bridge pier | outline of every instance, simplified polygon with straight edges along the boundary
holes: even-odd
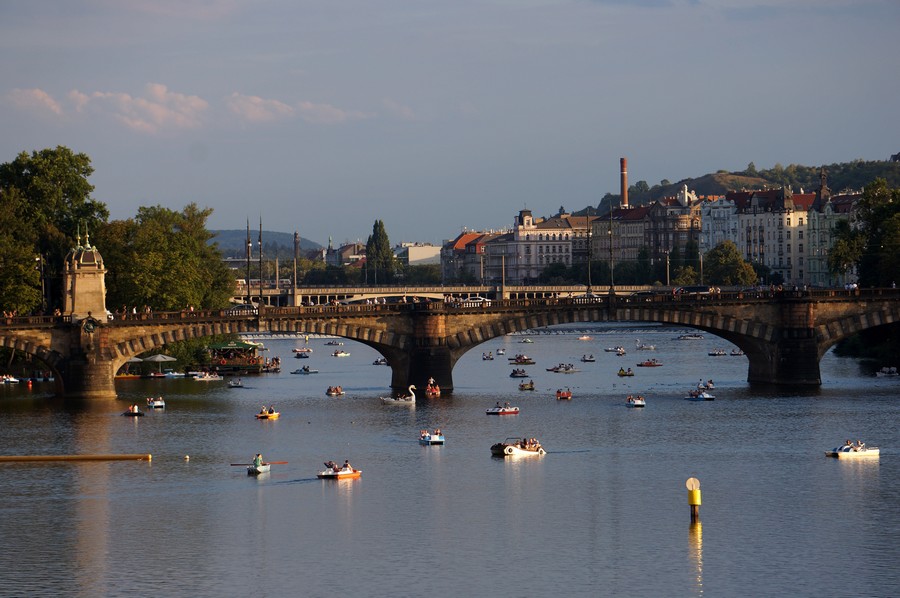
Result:
[[[66,365],[65,369],[62,373],[64,381],[63,393],[65,397],[72,398],[95,399],[116,399],[115,383],[115,373],[112,360],[99,360],[91,355],[71,358]]]
[[[755,385],[804,386],[821,386],[821,379],[819,359],[820,355],[818,344],[811,329],[805,330],[789,329],[784,331],[784,336],[776,342],[765,344],[755,350],[746,352],[749,360],[748,382]]]

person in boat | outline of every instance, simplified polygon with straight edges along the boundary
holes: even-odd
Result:
[[[342,469],[348,471],[352,471],[353,468],[352,467],[348,460],[345,459]]]
[[[855,450],[859,451],[865,448],[865,443],[864,443],[859,439],[858,438],[855,448]]]
[[[259,467],[263,464],[263,460],[261,454],[256,454],[256,455],[253,460],[253,466],[255,467]]]
[[[631,368],[630,367],[628,368],[626,373],[628,374],[632,374],[633,373]]]
[[[504,406],[505,408],[509,408],[510,407],[510,403],[509,402],[505,402]]]
[[[436,436],[441,436],[442,434],[441,430],[439,429],[435,429],[434,434]]]
[[[270,406],[268,409],[268,414],[270,414],[270,415],[275,413],[275,409],[274,406]]]
[[[620,367],[619,374],[625,374],[626,372],[626,370],[622,367]]]
[[[334,461],[328,460],[330,461],[324,462],[325,467],[330,470],[335,471],[337,471],[337,466]]]
[[[268,413],[268,410],[266,406],[264,404],[261,409],[260,414],[263,415]]]
[[[496,408],[501,408],[501,403],[498,401],[496,404]]]

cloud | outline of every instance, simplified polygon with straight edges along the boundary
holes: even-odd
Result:
[[[203,115],[209,106],[208,102],[200,97],[171,92],[162,84],[151,83],[146,86],[146,94],[142,98],[119,92],[94,92],[88,95],[75,90],[69,94],[83,110],[86,106],[111,113],[115,118],[129,128],[142,133],[154,134],[163,130],[180,129],[193,129],[201,126]]]
[[[226,99],[226,105],[230,111],[242,119],[250,122],[259,123],[270,122],[280,119],[294,116],[295,112],[294,108],[277,100],[269,100],[254,96],[245,95],[235,92]]]
[[[405,120],[416,120],[417,116],[413,109],[405,105],[403,105],[389,98],[385,98],[382,102],[383,105],[388,112],[398,118]]]
[[[372,115],[357,111],[346,111],[333,106],[329,104],[317,104],[310,102],[302,102],[296,105],[302,119],[310,123],[321,124],[335,124],[355,120],[370,118]]]
[[[63,116],[63,111],[61,105],[48,93],[40,89],[19,89],[17,88],[8,93],[7,97],[12,104],[18,108],[39,114],[43,114],[49,111],[58,116]]]

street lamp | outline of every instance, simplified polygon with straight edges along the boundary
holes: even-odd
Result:
[[[608,235],[609,247],[609,259],[610,281],[610,287],[609,292],[611,296],[615,294],[614,287],[614,270],[613,247],[613,232],[612,228],[613,214],[612,196],[610,196],[609,205],[610,203],[609,210]]]
[[[670,254],[669,250],[665,250],[664,252],[666,260],[666,287],[670,286]]]
[[[592,266],[592,223],[590,220],[588,223],[587,235],[588,245],[587,277],[587,295],[590,296],[592,295],[591,266]]]
[[[46,298],[45,285],[44,264],[42,254],[37,257],[33,259],[39,263],[40,280],[41,284],[41,311],[42,315],[46,313]]]

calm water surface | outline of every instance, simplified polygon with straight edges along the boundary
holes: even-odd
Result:
[[[709,335],[702,341],[675,341],[681,329],[630,326],[589,327],[590,341],[577,340],[588,327],[532,335],[533,345],[514,335],[487,343],[466,355],[454,369],[454,396],[420,401],[413,407],[382,405],[377,397],[388,392],[390,368],[371,365],[378,354],[364,345],[346,343],[350,358],[335,359],[322,339],[309,340],[315,351],[309,360],[292,360],[291,349],[303,340],[267,340],[269,354],[283,357],[285,373],[245,379],[245,389],[179,379],[121,381],[119,400],[75,407],[48,399],[44,386],[0,386],[0,454],[153,453],[153,462],[0,464],[0,594],[14,596],[417,596],[425,593],[452,596],[900,596],[899,379],[876,379],[856,361],[827,354],[822,363],[823,388],[806,394],[749,389],[745,357],[708,357],[708,350],[732,345]],[[538,437],[549,452],[544,458],[504,459],[491,458],[489,445],[510,436]],[[880,460],[852,463],[825,458],[823,451],[852,437],[883,447]],[[326,460],[349,460],[363,471],[362,479],[338,482],[318,480],[314,475]],[[538,362],[527,368],[539,390],[520,393],[506,358],[520,351]],[[168,409],[139,418],[120,417],[127,405],[152,394],[165,396]],[[230,464],[249,461],[255,453],[289,462],[256,479]],[[693,476],[702,482],[701,526],[691,527],[684,481]],[[702,378],[716,381],[715,402],[684,402],[685,393]],[[419,429],[442,427],[448,443],[440,448],[419,446]],[[521,407],[519,416],[485,416],[484,409],[505,400]],[[278,421],[256,421],[253,413],[272,402],[283,413]],[[575,363],[581,371],[567,376],[544,371],[557,363]],[[645,410],[626,409],[626,394],[645,394]],[[322,371],[314,376],[290,375],[289,370],[308,364]],[[481,353],[503,346],[508,356],[482,362]],[[635,363],[653,355],[665,364],[658,368],[638,368]],[[326,386],[343,384],[344,398],[325,397]],[[572,388],[572,402],[555,401],[556,388]],[[631,379],[614,376],[621,364],[637,371]],[[623,358],[602,350],[615,344],[630,350]],[[654,352],[633,350],[636,340],[657,346]],[[581,355],[593,353],[597,363],[579,363]]]

